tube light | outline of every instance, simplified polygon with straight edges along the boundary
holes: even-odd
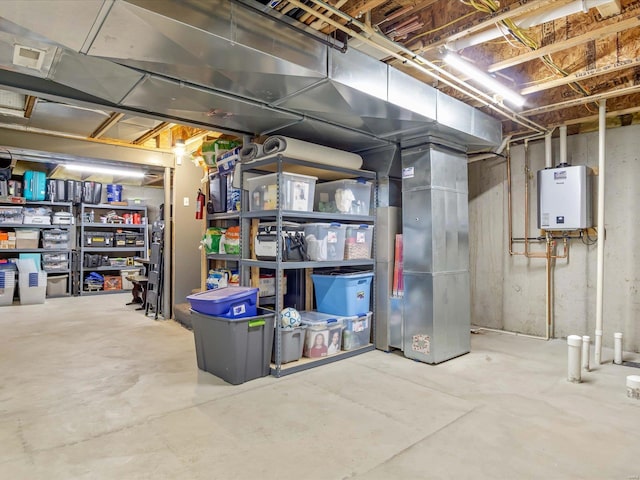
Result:
[[[173,151],[176,158],[176,163],[179,165],[183,164],[182,163],[182,158],[184,155],[186,151],[186,145],[184,140],[182,139],[177,139],[174,146]]]
[[[134,170],[113,168],[99,167],[89,165],[75,164],[65,164],[64,168],[68,170],[98,174],[104,174],[121,177],[144,178],[145,172]]]
[[[515,92],[496,80],[488,74],[484,72],[471,63],[466,61],[456,54],[452,52],[447,52],[443,60],[447,64],[459,72],[469,77],[469,80],[489,89],[504,100],[514,105],[519,107],[523,106],[526,101],[524,97]]]

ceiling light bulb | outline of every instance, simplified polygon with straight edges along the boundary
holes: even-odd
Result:
[[[185,152],[185,142],[183,139],[180,139],[176,140],[175,145],[173,150],[175,155],[179,157],[183,156]]]
[[[491,76],[453,52],[448,52],[444,57],[443,61],[460,73],[469,77],[469,80],[489,89],[504,100],[514,105],[519,107],[523,106],[525,102],[525,98],[496,80]]]

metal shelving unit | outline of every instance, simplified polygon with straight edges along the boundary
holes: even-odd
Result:
[[[69,233],[69,240],[65,248],[30,248],[0,249],[0,257],[5,258],[16,256],[22,253],[35,253],[39,254],[58,253],[63,253],[67,255],[67,261],[68,267],[64,269],[46,270],[47,275],[55,276],[57,274],[67,274],[67,295],[71,294],[72,282],[71,256],[72,252],[71,243],[71,238],[74,225],[62,224],[39,224],[17,223],[0,223],[0,229],[11,229],[40,230],[40,244],[42,241],[42,232],[55,229],[65,231]],[[0,203],[0,206],[13,207],[50,207],[53,213],[61,211],[67,212],[73,215],[73,204],[69,202],[35,201],[27,201],[21,204],[11,203]]]
[[[93,272],[116,272],[119,276],[121,271],[136,268],[135,266],[109,266],[87,267],[84,262],[84,253],[99,253],[110,254],[117,253],[116,257],[121,256],[147,258],[149,243],[147,228],[148,215],[146,206],[125,206],[106,204],[80,204],[78,244],[79,258],[79,295],[88,295],[122,293],[123,290],[105,290],[91,291],[85,290],[84,282],[86,274]],[[115,232],[119,230],[143,233],[144,245],[115,246],[85,246],[85,233],[93,230]],[[136,224],[124,223],[106,223],[91,221],[85,221],[91,211],[96,215],[110,211],[133,213],[140,213],[145,219],[145,223]]]
[[[230,270],[239,268],[240,254],[206,253],[207,275],[210,270],[220,269]],[[232,226],[240,225],[240,212],[222,212],[220,213],[206,214],[207,227],[212,227],[214,226],[226,228]]]
[[[251,259],[250,242],[251,222],[261,218],[276,222],[276,238],[280,238],[284,221],[292,221],[303,223],[308,220],[313,221],[338,222],[346,224],[375,224],[376,215],[349,215],[333,213],[283,210],[278,209],[265,211],[248,211],[249,192],[243,191],[241,221],[241,244],[242,252],[240,262],[242,283],[248,286],[251,269],[268,269],[273,270],[276,276],[275,295],[269,298],[275,306],[276,313],[284,307],[281,280],[285,271],[343,267],[375,267],[374,255],[369,259],[326,261],[283,261],[281,249],[277,248],[276,260],[268,261]],[[269,174],[277,172],[276,205],[281,205],[282,177],[283,167],[291,165],[306,167],[312,170],[312,174],[323,180],[323,173],[327,173],[326,180],[336,180],[336,174],[341,174],[341,178],[362,178],[376,183],[377,176],[375,172],[348,169],[340,167],[324,166],[319,167],[318,164],[285,157],[280,155],[272,158],[241,166],[241,177],[246,172]],[[271,370],[272,375],[278,377],[334,362],[370,351],[375,348],[372,343],[355,350],[343,351],[335,355],[319,358],[304,358],[282,365],[282,343],[280,323],[276,316],[274,361]],[[371,287],[372,309],[375,304],[375,276]],[[372,338],[375,338],[375,311],[371,328]],[[377,200],[374,187],[372,211],[374,211]],[[241,178],[243,186],[245,180]],[[263,297],[261,301],[267,300]]]

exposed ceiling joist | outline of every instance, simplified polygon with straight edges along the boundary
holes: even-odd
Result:
[[[596,102],[603,99],[613,98],[640,92],[640,85],[633,85],[627,87],[599,94],[592,95],[587,97],[583,97],[535,108],[522,112],[522,115],[528,117],[541,114],[559,110],[566,108],[582,105],[592,102]]]
[[[136,145],[140,145],[143,144],[150,139],[157,136],[164,131],[172,127],[173,123],[163,122],[157,126],[151,130],[150,130],[141,136],[135,139],[132,143]]]
[[[554,43],[509,59],[490,65],[487,70],[490,72],[495,72],[539,58],[592,41],[601,39],[616,33],[640,26],[640,17],[634,15],[634,17],[623,20],[572,38]]]
[[[465,25],[455,28],[451,31],[435,35],[429,40],[421,40],[409,46],[409,48],[417,53],[423,53],[443,46],[453,41],[482,30],[494,27],[497,22],[522,16],[533,11],[543,11],[544,9],[555,8],[565,5],[575,0],[540,0],[535,2],[516,2],[501,9],[491,15],[489,19],[485,15],[470,22]]]
[[[116,112],[112,112],[108,118],[89,135],[90,138],[99,138],[103,136],[107,131],[121,119],[124,117],[125,113]]]
[[[571,83],[588,79],[607,74],[609,74],[635,67],[640,66],[640,57],[633,60],[628,60],[598,67],[594,69],[580,71],[560,78],[536,84],[521,90],[519,94],[526,95],[546,90]]]
[[[29,95],[27,95],[25,100],[24,117],[28,119],[29,118],[31,118],[34,108],[38,99],[37,97]]]
[[[555,127],[562,125],[568,125],[566,126],[576,125],[598,121],[599,117],[598,115],[592,115],[584,117],[569,120],[552,126]],[[613,111],[607,112],[606,115],[607,118],[612,118],[617,117],[623,115],[627,115],[636,113],[640,112],[640,107],[631,107],[633,108],[624,109]]]

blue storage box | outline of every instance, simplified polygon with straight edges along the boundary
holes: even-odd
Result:
[[[252,317],[257,315],[257,306],[258,288],[244,287],[224,287],[186,296],[193,310],[202,314],[228,318],[239,318]]]
[[[343,316],[353,316],[365,314],[371,310],[370,306],[371,284],[373,276],[373,272],[361,272],[363,273],[332,275],[313,274],[312,277],[314,285],[316,305],[319,312]]]

